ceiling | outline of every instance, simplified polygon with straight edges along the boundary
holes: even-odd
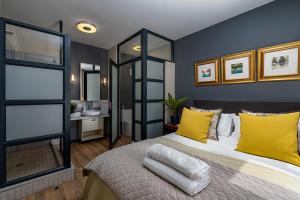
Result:
[[[6,17],[44,27],[49,28],[54,26],[58,20],[63,20],[64,26],[64,32],[68,33],[73,41],[75,41],[107,49],[117,44],[142,28],[146,28],[165,36],[171,39],[175,40],[210,26],[265,4],[274,0],[2,0],[2,15]],[[76,22],[84,20],[94,23],[100,29],[94,34],[88,34],[79,32],[75,27]]]

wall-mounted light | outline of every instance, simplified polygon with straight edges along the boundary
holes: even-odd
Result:
[[[71,74],[71,81],[70,79],[71,85],[74,85],[76,80],[75,79],[75,75],[73,74]]]
[[[81,21],[76,24],[77,29],[83,32],[88,33],[95,33],[97,31],[97,27],[93,24],[85,21]]]
[[[103,79],[103,86],[105,86],[106,88],[107,84],[107,78],[105,76]]]
[[[132,46],[132,50],[139,52],[141,51],[141,45],[140,44],[136,44]]]

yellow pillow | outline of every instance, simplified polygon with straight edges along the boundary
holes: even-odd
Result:
[[[277,115],[269,116],[256,116],[254,115],[241,113],[239,114],[241,122],[241,133],[239,141],[236,150],[243,152],[260,156],[274,159],[287,162],[295,165],[300,166],[300,157],[298,153],[297,134],[297,125],[299,117],[299,111],[294,113]]]
[[[184,136],[203,143],[207,143],[208,132],[213,115],[214,117],[214,112],[200,112],[194,111],[184,108],[182,115],[180,125],[179,123],[178,129],[176,133],[179,135]]]

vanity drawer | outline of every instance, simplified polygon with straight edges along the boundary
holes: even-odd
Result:
[[[84,132],[96,130],[103,129],[103,118],[94,118],[90,119],[86,119],[82,120],[82,132]]]

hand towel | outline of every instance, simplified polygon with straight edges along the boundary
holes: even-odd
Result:
[[[150,147],[148,152],[147,153],[148,156],[174,168],[181,172],[193,180],[197,180],[207,176],[209,174],[210,170],[210,166],[206,163],[198,159],[194,158],[174,149],[173,149],[161,144],[155,144]]]
[[[156,174],[162,178],[178,187],[178,188],[182,190],[190,195],[194,195],[203,190],[209,184],[210,180],[210,179],[209,175],[206,176],[199,180],[192,180],[188,178],[188,177],[169,166],[162,163],[151,158],[147,157],[143,160],[143,165]]]

